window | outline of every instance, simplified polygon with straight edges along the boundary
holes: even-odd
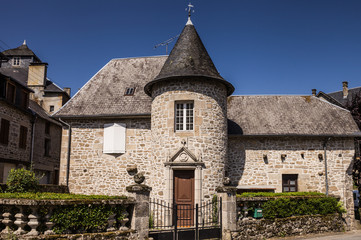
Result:
[[[22,90],[21,93],[21,99],[20,106],[24,108],[27,108],[28,106],[28,93],[26,91]]]
[[[13,65],[15,66],[19,66],[20,64],[20,57],[14,57],[13,60]]]
[[[54,111],[54,105],[50,105],[50,107],[49,111],[52,112]]]
[[[44,144],[44,156],[50,156],[50,143],[51,143],[50,139],[46,138]]]
[[[28,129],[26,127],[22,126],[20,126],[19,142],[19,148],[25,149],[26,148],[27,138],[27,133]]]
[[[296,174],[283,174],[282,177],[282,191],[285,192],[297,192],[298,190],[297,183],[298,175]]]
[[[125,153],[126,141],[126,124],[122,123],[112,123],[108,124],[104,124],[104,136],[103,149],[103,153],[108,153],[112,154],[119,153]]]
[[[175,127],[176,131],[191,130],[193,130],[193,110],[194,106],[193,102],[176,102],[175,115]]]
[[[7,91],[6,98],[9,102],[14,103],[15,103],[15,92],[16,88],[15,85],[14,85],[9,82],[8,81],[7,87]]]
[[[126,96],[130,96],[134,95],[135,89],[136,88],[127,88],[124,94]]]
[[[5,119],[1,119],[0,134],[0,143],[3,144],[8,144],[9,140],[9,131],[10,123],[9,121]]]
[[[50,134],[50,122],[46,122],[45,125],[45,134]]]

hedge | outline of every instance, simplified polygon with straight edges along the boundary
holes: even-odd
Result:
[[[245,192],[241,194],[237,194],[237,197],[280,197],[297,196],[326,196],[325,194],[317,192],[285,192],[281,193],[265,192]]]
[[[116,225],[119,227],[120,222],[124,217],[125,206],[121,205],[114,207],[107,205],[72,205],[70,206],[65,206],[59,207],[55,209],[51,218],[51,221],[55,224],[53,229],[55,233],[59,233],[58,234],[71,232],[72,233],[81,233],[85,232],[89,233],[94,232],[105,232],[108,224],[108,219],[110,215],[115,213],[117,215],[115,217],[117,221]]]
[[[44,200],[99,200],[120,199],[125,199],[128,197],[124,196],[117,196],[95,195],[87,195],[73,194],[59,193],[39,192],[35,193],[29,192],[25,193],[0,193],[0,199],[4,198],[11,199],[23,199]]]
[[[265,202],[262,206],[263,212],[263,217],[267,219],[284,218],[293,216],[310,215],[324,215],[336,213],[341,213],[345,211],[340,202],[336,198],[330,197],[322,197],[318,198],[316,197],[314,198],[279,198]]]

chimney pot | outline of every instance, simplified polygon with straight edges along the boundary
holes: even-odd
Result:
[[[343,89],[343,98],[346,99],[347,99],[348,95],[348,83],[349,82],[345,81],[343,83],[342,81]]]
[[[312,96],[316,96],[317,90],[318,89],[312,89]]]

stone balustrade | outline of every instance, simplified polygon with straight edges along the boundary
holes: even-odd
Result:
[[[130,223],[129,221],[133,212],[128,210],[133,208],[135,202],[135,198],[128,198],[126,199],[98,200],[42,200],[20,199],[0,199],[0,220],[5,227],[1,232],[1,235],[13,233],[12,234],[29,236],[48,235],[54,234],[53,230],[54,224],[51,220],[55,209],[63,206],[80,205],[101,205],[110,206],[113,210],[117,207],[122,207],[123,210],[122,215],[123,217],[117,220],[114,212],[110,213],[107,223],[107,227],[106,231],[119,231],[117,230],[125,231],[129,229]],[[72,233],[70,230],[66,233]]]

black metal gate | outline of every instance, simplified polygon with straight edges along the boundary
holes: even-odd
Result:
[[[154,238],[156,240],[171,239],[175,240],[192,239],[198,240],[211,238],[214,239],[221,238],[222,220],[222,198],[215,198],[213,199],[194,206],[187,206],[175,204],[170,204],[160,200],[151,199],[150,203],[149,222],[149,229],[150,231],[149,236]]]

